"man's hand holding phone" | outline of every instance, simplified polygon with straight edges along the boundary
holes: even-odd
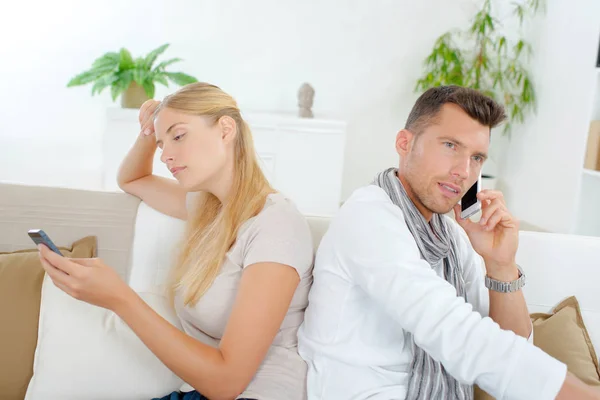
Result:
[[[483,257],[490,275],[500,277],[508,272],[505,267],[512,266],[516,268],[515,259],[518,246],[519,222],[507,209],[503,195],[500,191],[492,190],[483,190],[476,195],[481,204],[482,212],[481,218],[478,223],[460,217],[461,209],[460,205],[456,205],[454,210],[457,222],[466,232],[475,251]]]

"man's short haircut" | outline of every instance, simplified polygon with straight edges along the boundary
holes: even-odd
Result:
[[[474,89],[452,85],[450,86],[440,86],[428,89],[417,100],[410,113],[406,122],[405,128],[417,135],[421,134],[427,127],[436,123],[439,112],[444,104],[454,104],[458,106],[468,115],[482,125],[487,126],[491,129],[503,122],[506,118],[504,107],[489,97]]]

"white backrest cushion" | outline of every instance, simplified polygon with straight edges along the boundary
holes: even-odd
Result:
[[[185,221],[160,213],[142,201],[138,208],[133,240],[132,259],[129,276],[129,284],[135,291],[143,291],[160,292],[164,287],[164,283],[169,270],[173,265],[176,247],[179,243],[185,228]]]
[[[329,226],[331,219],[326,217],[322,217],[308,216],[307,219],[311,232],[313,243],[314,249],[317,250],[320,243]]]
[[[34,359],[34,371],[27,390],[25,400],[68,400],[91,399],[117,400],[128,399],[148,399],[164,396],[180,388],[183,382],[158,359],[118,316],[108,310],[74,299],[63,292],[46,276],[43,282],[37,344]],[[180,322],[165,297],[152,293],[140,293],[141,297],[159,314],[180,330]]]
[[[185,222],[161,213],[142,202],[139,206],[135,226],[132,253],[132,261],[129,276],[129,285],[137,291],[145,291],[160,292],[163,288],[169,270],[173,265],[175,253],[185,228]],[[313,242],[316,249],[323,235],[327,229],[330,219],[322,217],[307,217],[312,234]]]
[[[524,289],[524,294],[528,304],[530,312],[547,312],[564,299],[571,296],[576,296],[582,310],[584,322],[591,336],[595,349],[600,350],[600,238],[561,234],[521,231],[520,236],[519,249],[517,255],[517,262],[524,270],[527,276],[527,283]]]

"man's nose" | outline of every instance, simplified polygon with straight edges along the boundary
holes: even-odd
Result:
[[[469,178],[470,170],[470,160],[471,159],[467,158],[466,159],[462,159],[454,165],[454,167],[452,170],[452,175],[456,177],[464,180]]]

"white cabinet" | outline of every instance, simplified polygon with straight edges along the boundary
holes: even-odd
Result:
[[[290,115],[276,113],[244,112],[243,116],[252,130],[256,150],[267,178],[276,189],[289,196],[297,205],[300,210],[307,215],[332,216],[340,206],[344,151],[346,138],[346,123],[342,121],[300,118]],[[118,191],[116,176],[119,165],[139,134],[138,111],[111,107],[107,113],[106,129],[103,139],[103,190]],[[169,178],[173,178],[160,159],[157,151],[154,164],[154,173]]]

